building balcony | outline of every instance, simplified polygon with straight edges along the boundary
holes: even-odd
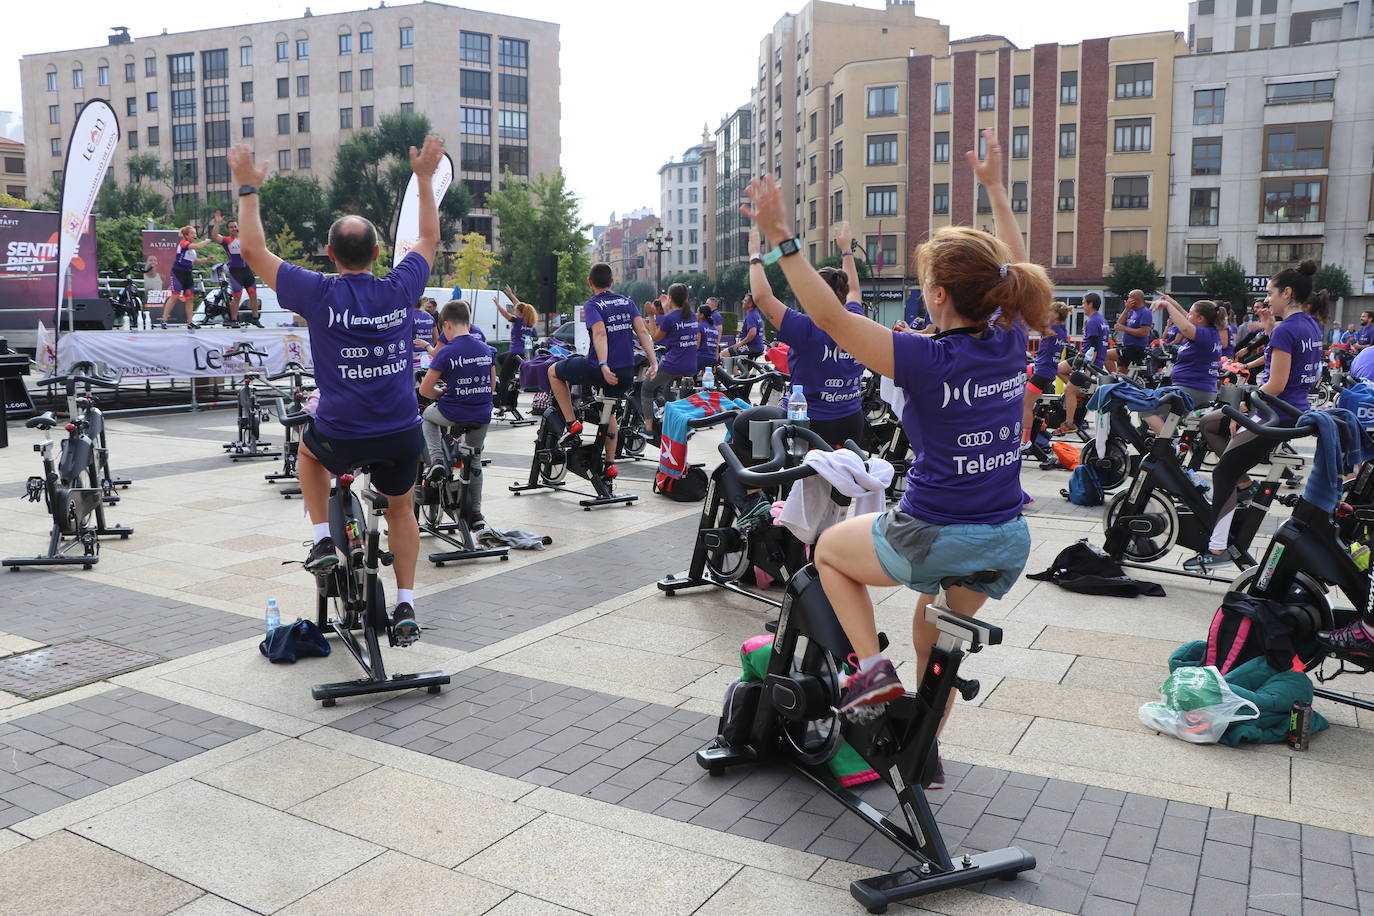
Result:
[[[1256,235],[1260,237],[1312,237],[1325,235],[1324,221],[1307,221],[1303,222],[1262,222],[1258,224]]]

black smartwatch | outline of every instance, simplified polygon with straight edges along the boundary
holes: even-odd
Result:
[[[762,255],[762,259],[765,264],[772,264],[777,262],[783,257],[798,253],[801,249],[801,244],[797,238],[794,237],[781,241],[777,247]]]
[[[238,190],[238,196],[242,197],[245,196],[258,193],[259,188],[245,184],[240,186]]]

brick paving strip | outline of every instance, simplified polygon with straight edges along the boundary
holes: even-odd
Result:
[[[1015,844],[1036,855],[1038,867],[1012,882],[992,881],[974,890],[1066,912],[1090,914],[1242,914],[1247,912],[1349,914],[1374,911],[1374,838],[1213,808],[947,761],[947,786],[929,795],[950,850],[978,852]],[[713,778],[697,765],[693,754],[716,734],[716,718],[478,667],[459,672],[441,695],[402,695],[335,721],[331,727],[472,767],[682,821],[886,871],[899,866],[899,850],[803,776],[780,766],[740,767]],[[868,801],[887,811],[896,809],[890,790],[880,784],[859,791]]]

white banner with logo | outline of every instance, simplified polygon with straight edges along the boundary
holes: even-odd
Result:
[[[303,328],[258,330],[148,331],[126,333],[111,331],[77,331],[62,335],[57,346],[57,361],[60,374],[68,372],[73,364],[83,361],[102,363],[128,380],[211,377],[221,377],[239,374],[249,367],[270,374],[284,372],[287,362],[296,362],[308,368],[312,366],[307,330]],[[248,343],[268,356],[225,357],[224,352],[241,343]]]
[[[397,264],[412,250],[418,239],[419,229],[419,186],[417,177],[412,172],[402,199],[395,234],[396,243],[393,264]],[[436,205],[441,203],[453,179],[454,172],[451,158],[446,152],[437,167],[432,182]]]
[[[119,139],[120,131],[115,113],[107,102],[97,99],[89,102],[81,109],[69,140],[62,182],[62,199],[59,214],[59,244],[57,265],[57,314],[59,331],[67,270],[78,247]]]

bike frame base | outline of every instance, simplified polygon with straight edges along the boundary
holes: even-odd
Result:
[[[587,510],[599,506],[619,504],[628,504],[636,502],[639,498],[637,494],[601,496],[597,494],[572,489],[561,483],[528,483],[524,484],[513,484],[508,487],[509,491],[517,494],[528,491],[547,490],[581,496],[586,498],[579,500],[578,504]]]
[[[430,535],[452,546],[455,550],[430,553],[427,559],[439,567],[445,563],[484,558],[497,557],[503,562],[509,560],[509,548],[504,547],[484,548],[475,546],[472,542],[470,533],[455,523],[432,525],[421,523],[420,533]],[[463,536],[458,538],[451,536],[455,532]]]
[[[270,442],[258,442],[253,448],[240,443],[225,443],[223,447],[233,463],[243,459],[268,458],[277,458],[283,456],[280,450],[265,449],[264,446],[270,446]]]
[[[871,913],[884,913],[890,903],[997,878],[1011,881],[1019,873],[1036,867],[1036,858],[1018,847],[1009,847],[988,852],[974,854],[956,861],[952,870],[922,872],[918,866],[901,871],[852,882],[850,886],[851,895]]]
[[[0,561],[0,566],[17,571],[19,567],[34,566],[82,566],[88,569],[98,563],[99,555],[85,556],[59,556],[24,557],[6,558]]]
[[[748,589],[735,583],[703,578],[694,578],[687,574],[665,578],[656,583],[658,589],[671,597],[677,591],[710,586],[720,588],[763,603],[775,608],[781,608],[782,601]]]
[[[1124,568],[1137,569],[1189,578],[1226,586],[1228,589],[1235,576],[1222,576],[1190,571],[1179,568],[1154,565],[1119,559],[1118,564]],[[1243,557],[1240,562],[1245,565],[1237,564],[1232,567],[1227,567],[1227,571],[1243,572],[1255,564],[1253,558]]]
[[[511,427],[522,427],[536,424],[538,419],[530,417],[526,417],[517,407],[508,407],[504,408],[496,408],[493,414],[492,422],[499,420]]]

